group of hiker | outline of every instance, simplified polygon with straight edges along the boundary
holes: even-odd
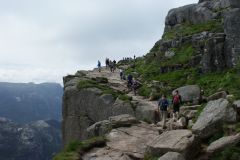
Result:
[[[109,68],[111,72],[114,72],[116,70],[116,66],[117,64],[116,60],[111,61],[109,58],[106,58],[105,62],[106,68],[107,70]],[[98,60],[97,67],[98,67],[98,71],[101,72],[101,66],[102,68],[100,60]]]
[[[108,58],[106,58],[105,62],[106,68],[109,68],[111,72],[114,72],[116,70],[116,66],[117,64],[116,60],[113,60],[113,61]]]
[[[163,128],[166,128],[166,120],[168,115],[168,111],[170,104],[166,96],[167,95],[161,95],[163,96],[159,99],[158,104],[158,113],[159,113],[163,124]],[[173,113],[173,121],[177,121],[179,117],[179,115],[180,105],[182,104],[182,100],[181,95],[180,95],[178,90],[177,89],[174,93],[173,97],[172,97]]]

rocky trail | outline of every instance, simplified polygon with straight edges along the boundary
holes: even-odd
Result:
[[[64,116],[64,128],[71,127],[64,132],[65,141],[70,141],[73,137],[83,139],[99,136],[106,136],[106,146],[99,148],[97,147],[92,149],[81,156],[81,160],[137,160],[146,159],[146,155],[150,155],[156,157],[162,157],[169,160],[179,159],[186,160],[198,159],[201,160],[208,160],[210,155],[227,146],[235,144],[240,141],[240,136],[234,132],[230,135],[213,142],[209,146],[201,141],[212,136],[222,128],[220,124],[229,122],[232,124],[237,122],[238,112],[235,107],[239,105],[238,101],[232,103],[227,100],[228,95],[224,92],[218,92],[211,96],[207,97],[208,103],[197,119],[197,112],[202,105],[196,105],[196,100],[201,99],[200,89],[197,85],[186,86],[178,88],[185,102],[192,100],[193,104],[183,105],[181,108],[179,120],[175,122],[171,117],[167,118],[167,128],[163,130],[161,122],[155,123],[156,118],[157,102],[145,99],[128,91],[126,81],[120,80],[119,72],[118,68],[113,74],[107,69],[103,68],[101,72],[96,69],[87,72],[85,77],[92,79],[103,77],[108,79],[107,85],[114,89],[121,91],[132,97],[131,103],[124,102],[118,99],[113,100],[110,95],[103,95],[99,96],[99,89],[86,89],[78,91],[73,87],[70,89],[66,88],[65,97],[68,103],[65,103],[65,110],[68,110]],[[75,99],[79,99],[76,103],[72,103],[73,99],[68,99],[69,95]],[[71,116],[67,115],[71,112]],[[198,120],[194,123],[194,119]],[[75,126],[73,130],[71,126]]]
[[[108,79],[110,86],[114,89],[121,91],[126,92],[128,96],[132,97],[133,101],[138,102],[136,103],[144,104],[148,106],[151,106],[151,108],[157,109],[157,101],[150,101],[147,99],[143,97],[138,95],[134,95],[134,93],[127,88],[127,81],[125,80],[121,80],[120,77],[120,70],[118,69],[115,70],[115,72],[110,72],[110,70],[103,67],[101,70],[101,72],[98,71],[98,69],[95,69],[89,72],[88,72],[87,76],[90,78],[94,78],[103,77]]]

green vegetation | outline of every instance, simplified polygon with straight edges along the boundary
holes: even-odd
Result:
[[[202,104],[201,106],[197,108],[197,112],[195,118],[193,120],[194,124],[195,123],[202,112],[203,110],[206,106],[206,104]]]
[[[79,80],[78,86],[77,86],[79,90],[87,88],[97,88],[103,91],[102,95],[103,94],[110,94],[114,96],[114,98],[117,98],[119,95],[124,94],[111,88],[105,84],[99,83],[93,80],[81,80],[80,82]]]
[[[69,143],[65,149],[60,153],[56,155],[53,159],[56,160],[78,160],[81,155],[82,154],[87,151],[95,147],[105,146],[106,140],[104,137],[95,137],[84,141],[76,141]]]
[[[146,154],[144,156],[144,160],[158,160],[158,157],[152,156],[154,155]]]
[[[162,38],[163,40],[167,40],[174,39],[177,37],[182,37],[191,35],[205,31],[207,31],[215,33],[219,32],[223,32],[223,26],[221,20],[213,20],[205,23],[193,24],[185,23],[175,27],[167,32],[165,32]]]
[[[91,79],[99,83],[106,83],[104,84],[108,83],[108,79],[105,77],[95,77],[97,78],[93,78]]]
[[[118,97],[118,98],[123,101],[129,102],[132,101],[132,97],[129,96],[125,94],[123,94]]]
[[[151,93],[151,88],[150,88],[145,84],[139,88],[138,94],[144,97],[148,97]]]
[[[236,132],[240,133],[240,123],[237,123],[236,126],[235,130],[236,128]]]
[[[212,156],[212,160],[239,160],[240,158],[240,146],[231,146],[233,147],[228,147],[224,150],[220,152],[215,153],[213,157]]]

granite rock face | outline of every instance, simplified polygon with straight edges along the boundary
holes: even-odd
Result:
[[[224,122],[235,121],[237,116],[236,113],[236,112],[230,104],[226,99],[217,99],[219,100],[211,101],[209,102],[200,115],[196,122],[193,126],[192,128],[193,132],[197,134],[199,137],[203,138],[207,138],[210,136],[211,136],[220,130]]]
[[[194,157],[198,152],[199,151],[198,144],[197,140],[194,134],[189,130],[171,130],[173,131],[168,131],[163,133],[154,139],[153,138],[152,142],[148,143],[148,149],[147,149],[149,153],[156,156],[160,156],[163,155],[168,152],[178,152],[182,154],[186,159],[190,159]]]
[[[226,148],[226,147],[233,146],[240,142],[240,134],[235,135],[231,136],[223,137],[211,143],[207,148],[207,152],[210,153],[214,153],[218,151],[220,151]]]
[[[83,160],[108,160],[106,159],[117,160],[122,159],[122,160],[143,159],[146,151],[147,146],[146,144],[150,142],[153,139],[158,136],[158,132],[157,129],[151,127],[147,124],[143,123],[128,127],[122,127],[114,129],[108,134],[106,136],[107,140],[107,144],[106,147],[102,148],[97,148],[87,153],[83,156]]]
[[[96,127],[100,129],[96,134],[100,134],[105,133],[107,128],[104,128],[105,125],[104,120],[108,120],[112,123],[110,117],[127,114],[128,115],[134,116],[139,120],[143,120],[147,118],[151,121],[153,121],[155,115],[156,105],[142,101],[138,100],[138,103],[128,101],[124,101],[120,99],[115,97],[111,94],[105,94],[102,90],[95,87],[86,88],[80,89],[77,86],[80,81],[88,80],[100,76],[104,77],[109,78],[109,82],[104,84],[108,87],[112,88],[115,92],[117,89],[124,90],[126,86],[120,79],[118,73],[111,74],[108,70],[104,70],[100,73],[96,70],[93,71],[89,71],[82,74],[79,72],[75,75],[70,75],[64,78],[64,84],[63,107],[63,141],[64,145],[68,144],[71,140],[81,140],[87,138],[94,133],[87,133],[87,128],[91,126],[93,127],[91,131],[93,131]],[[104,121],[103,123],[96,123],[100,121]]]
[[[240,55],[240,25],[239,21],[240,7],[240,1],[236,0],[200,0],[198,4],[194,4],[188,5],[170,10],[166,18],[165,23],[165,29],[164,33],[173,32],[171,31],[176,30],[176,37],[172,39],[165,40],[164,38],[156,43],[154,47],[155,49],[157,48],[166,55],[169,55],[171,48],[175,48],[183,45],[189,43],[195,47],[197,55],[192,57],[192,60],[189,61],[189,66],[198,66],[201,68],[201,72],[209,72],[220,71],[225,68],[229,68],[234,67],[238,63]],[[212,31],[204,30],[200,33],[184,36],[186,35],[182,35],[181,31],[177,32],[182,25],[187,24],[195,25],[198,24],[205,24],[213,21],[217,22],[223,29],[216,31]]]
[[[163,156],[158,159],[159,160],[185,160],[185,159],[180,153],[174,152],[169,152],[163,155]]]

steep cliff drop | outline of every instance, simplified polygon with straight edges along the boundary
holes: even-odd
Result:
[[[224,157],[240,159],[239,146],[240,139],[239,132],[239,123],[240,103],[235,99],[240,99],[239,63],[240,51],[240,2],[236,0],[200,0],[198,4],[194,4],[170,10],[166,18],[165,29],[162,39],[158,41],[147,55],[139,58],[135,61],[122,61],[118,63],[119,68],[124,68],[127,73],[134,73],[136,78],[140,80],[142,84],[137,96],[128,91],[125,81],[120,80],[118,69],[114,74],[104,68],[100,74],[97,69],[90,71],[78,71],[75,75],[64,76],[63,119],[63,136],[64,144],[68,149],[69,144],[77,144],[78,149],[71,149],[70,159],[97,160],[121,160],[150,159],[171,160],[175,159],[198,160],[204,160],[216,158],[224,159]],[[162,129],[162,122],[155,124],[157,104],[155,100],[159,99],[159,93],[166,93],[170,95],[176,88],[180,92],[184,103],[180,110],[181,115],[177,122],[173,121],[170,114],[167,120],[167,129]],[[61,153],[55,159],[64,155],[69,149]],[[104,139],[93,138],[100,136]],[[74,143],[80,140],[84,141]]]

